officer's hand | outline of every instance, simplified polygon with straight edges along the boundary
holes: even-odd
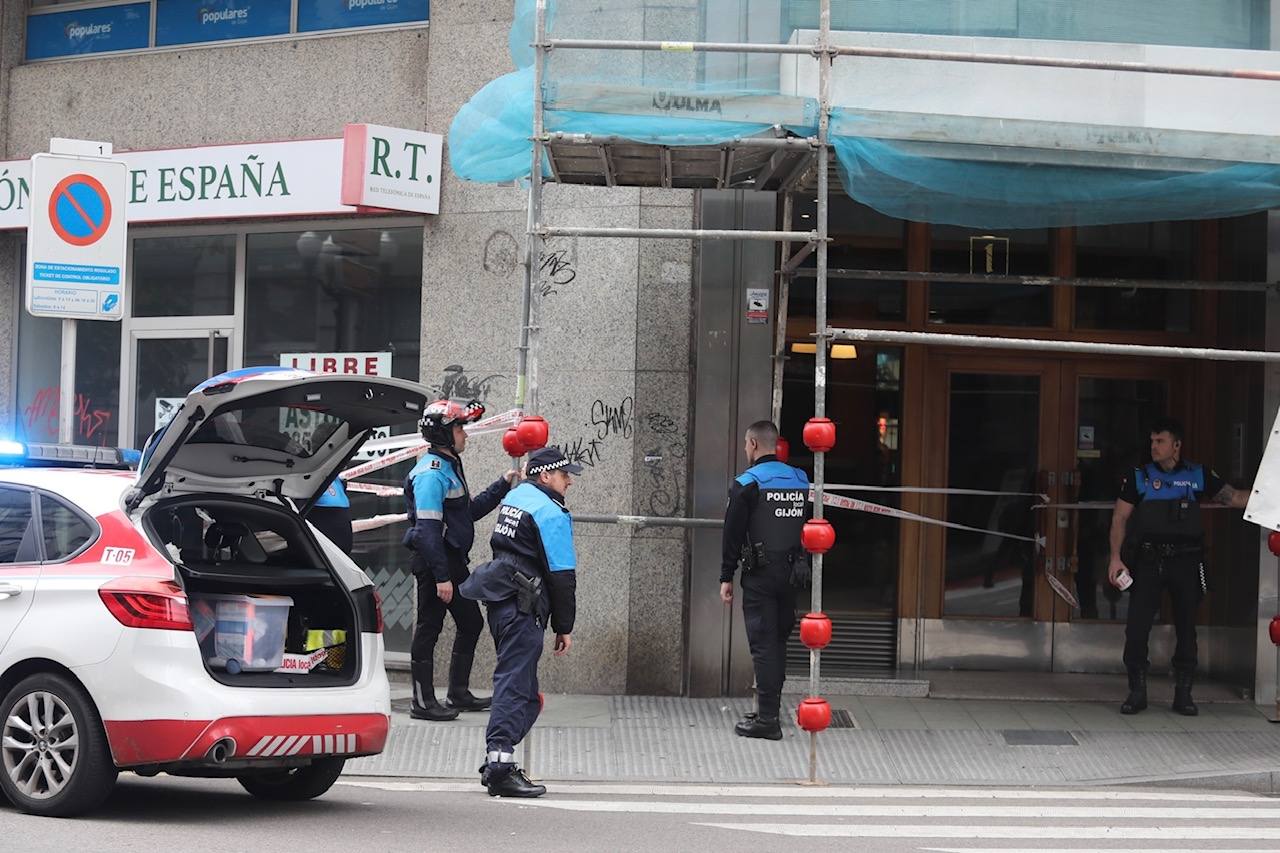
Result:
[[[720,599],[727,605],[731,605],[734,597],[733,582],[722,582],[720,586]]]
[[[572,645],[571,634],[557,634],[554,646],[554,656],[563,656],[568,653]]]
[[[1119,589],[1118,576],[1126,569],[1123,563],[1118,557],[1111,559],[1108,570],[1108,579],[1109,583]]]
[[[454,587],[450,580],[445,582],[436,584],[436,593],[438,598],[447,605],[451,603],[454,593]]]
[[[510,469],[503,475],[503,479],[507,482],[509,486],[515,486],[519,477],[519,472],[514,469]]]

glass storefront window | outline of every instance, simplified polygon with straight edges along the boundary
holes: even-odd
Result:
[[[1270,10],[1269,0],[1131,0],[1122,4],[1109,0],[990,0],[986,2],[958,2],[954,0],[914,0],[910,2],[887,2],[883,0],[832,0],[832,29],[847,30],[1101,42],[1114,42],[1245,49],[1265,49],[1269,46]],[[785,5],[783,41],[791,28],[817,29],[819,0],[795,0]]]
[[[1010,493],[1034,491],[1037,473],[1040,395],[1039,375],[958,372],[951,375],[948,444],[948,487]],[[948,528],[946,535],[946,554],[944,610],[945,616],[1031,617],[1034,598],[1034,547],[1031,542]],[[983,530],[992,530],[1033,538],[1035,526],[1030,500],[1012,495],[952,495],[948,501],[947,521]]]
[[[931,272],[1009,275],[1047,275],[1051,273],[1050,231],[1045,229],[1002,231],[993,233],[946,225],[932,227],[931,248]],[[1053,308],[1051,288],[942,282],[934,282],[929,285],[929,323],[936,324],[995,325],[1045,327],[1052,326]]]
[[[863,345],[833,354],[828,361],[828,416],[836,422],[840,439],[835,449],[826,455],[826,478],[829,483],[901,486],[901,454],[899,438],[902,410],[902,348]],[[894,518],[836,509],[826,514],[836,531],[836,546],[826,555],[823,594],[827,609],[839,613],[892,613],[896,609],[900,522]],[[786,365],[781,429],[791,442],[792,463],[812,471],[812,458],[800,439],[804,423],[812,414],[814,379],[814,355],[791,352]],[[858,494],[857,497],[900,508],[900,495],[893,493]]]
[[[136,239],[133,244],[132,297],[132,317],[226,316],[234,313],[236,238],[234,234],[209,236],[188,236]]]
[[[1196,278],[1197,222],[1182,221],[1081,227],[1076,232],[1076,268],[1078,277],[1159,280],[1191,280]],[[1141,330],[1187,333],[1192,331],[1194,292],[1153,289],[1121,289],[1077,287],[1075,293],[1075,326],[1082,329]]]
[[[80,445],[117,446],[119,439],[119,400],[121,344],[121,324],[113,321],[79,321],[77,333],[73,442]],[[20,309],[18,334],[17,431],[19,439],[32,442],[54,443],[58,441],[58,423],[62,321],[54,318],[35,317]]]
[[[412,228],[333,230],[320,228],[314,230],[248,235],[246,262],[245,365],[280,364],[281,353],[391,352],[393,376],[417,380],[420,341],[422,229]]]
[[[213,359],[209,358],[210,337],[144,338],[137,340],[137,376],[135,392],[134,447],[142,448],[153,431],[168,422],[190,390],[210,376],[223,372],[228,368],[228,346],[226,337],[213,338]]]
[[[828,315],[830,326],[853,327],[876,321],[903,321],[906,316],[906,287],[903,281],[874,281],[843,276],[841,270],[878,270],[897,271],[906,269],[905,222],[883,215],[840,194],[833,194],[830,200],[829,221],[832,240],[828,255]],[[801,339],[812,333],[816,299],[815,260],[811,255],[792,282],[789,303],[789,315],[797,319],[788,335]],[[812,229],[817,203],[810,197],[796,200],[792,227],[796,230]],[[808,317],[807,325],[798,319]]]
[[[244,366],[280,364],[282,353],[391,352],[392,376],[418,381],[421,327],[423,231],[420,227],[374,229],[314,229],[246,235]],[[407,653],[413,626],[413,581],[401,541],[403,526],[391,526],[355,534],[353,558],[370,576],[382,594],[387,650]],[[350,493],[353,519],[404,512],[403,498]],[[409,460],[361,478],[361,482],[399,487],[416,460]]]

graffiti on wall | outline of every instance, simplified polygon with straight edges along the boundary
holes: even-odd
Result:
[[[59,387],[51,386],[37,390],[30,403],[23,409],[22,419],[26,435],[48,435],[57,436],[60,395]],[[109,409],[95,408],[90,397],[82,393],[76,393],[73,421],[76,440],[80,442],[105,443],[107,432],[114,414]]]

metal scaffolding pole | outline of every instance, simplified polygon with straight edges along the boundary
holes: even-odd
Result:
[[[725,149],[742,148],[787,149],[810,149],[816,144],[816,140],[810,137],[784,137],[735,137],[725,142],[709,145],[704,147]],[[588,133],[574,133],[557,131],[543,134],[541,140],[545,144],[594,146],[615,144],[638,145],[645,144],[617,135],[596,135]],[[774,132],[784,132],[781,128],[775,125]]]
[[[539,228],[542,212],[543,104],[543,77],[546,54],[545,33],[548,0],[537,0],[535,16],[535,55],[533,72],[532,153],[527,215],[525,277],[521,303],[521,320],[519,336],[517,380],[515,409],[536,414],[536,394],[530,392],[529,368],[532,328],[532,308],[534,285],[540,263],[542,240]]]
[[[1148,289],[1196,291],[1202,290],[1247,292],[1264,292],[1278,285],[1274,282],[1234,281],[1163,280],[1065,277],[1034,275],[1010,275],[854,269],[828,269],[827,280],[836,279],[897,282],[914,281],[933,283],[987,285],[1011,285],[1041,287],[1067,286],[1125,290]],[[807,268],[794,270],[797,277],[814,277],[817,271]],[[800,256],[798,252],[788,263],[793,265]],[[781,271],[786,272],[789,264],[782,264]]]
[[[792,241],[806,243],[821,239],[816,231],[801,232],[721,229],[672,229],[609,227],[575,227],[541,226],[536,230],[540,236],[646,238],[655,239],[705,239],[756,240],[773,242]]]
[[[817,51],[819,67],[819,106],[818,142],[815,153],[817,172],[817,226],[815,328],[816,332],[814,401],[816,418],[824,418],[826,401],[827,313],[827,299],[829,187],[828,153],[831,105],[830,98],[833,54],[830,42],[831,0],[821,0]],[[825,453],[817,450],[814,454],[814,519],[821,520],[824,514]],[[823,554],[815,552],[813,559],[811,586],[811,612],[822,613]],[[820,697],[821,650],[810,649],[810,697]],[[809,783],[817,783],[817,732],[810,732]]]
[[[932,345],[970,348],[1089,354],[1112,356],[1140,356],[1221,361],[1280,363],[1280,352],[1267,352],[1190,347],[1120,344],[1112,343],[1022,338],[1000,338],[970,335],[854,328],[837,328],[829,330],[831,339],[861,342]]]
[[[820,24],[818,44],[775,44],[584,39],[552,39],[547,42],[548,49],[620,50],[767,54],[812,55],[832,57],[836,55],[855,57],[993,64],[1202,77],[1280,81],[1280,71],[1261,69],[1228,69],[1205,66],[1179,66],[1129,61],[1089,60],[1009,54],[989,54],[970,52],[831,45],[829,27],[826,42],[822,40]]]

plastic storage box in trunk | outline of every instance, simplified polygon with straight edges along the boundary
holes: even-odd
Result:
[[[181,499],[159,502],[147,512],[149,531],[175,563],[178,576],[187,593],[194,627],[206,668],[214,679],[229,685],[252,687],[336,687],[355,683],[359,670],[359,634],[352,595],[337,579],[311,534],[294,514],[259,501],[233,498]]]

